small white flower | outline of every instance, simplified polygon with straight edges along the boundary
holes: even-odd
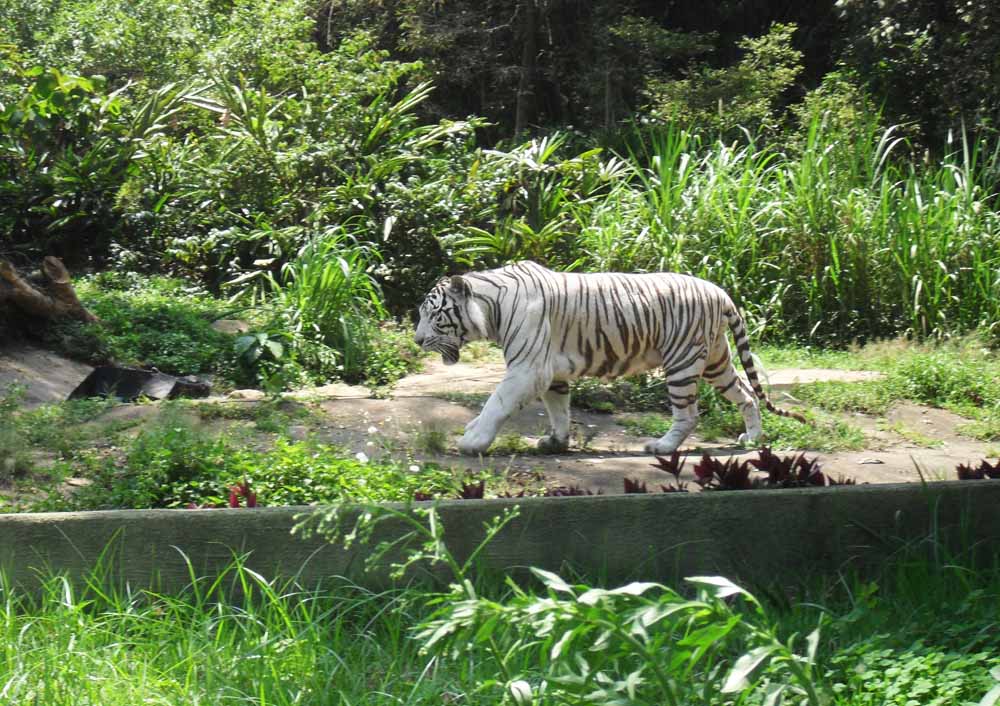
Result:
[[[527,681],[522,680],[518,680],[510,683],[509,688],[514,701],[519,706],[532,704],[533,700],[533,696],[531,686]]]
[[[420,471],[420,466],[416,464],[413,464],[409,466],[408,470],[413,473],[416,473]]]
[[[374,434],[378,432],[378,429],[374,426],[369,426],[367,430],[368,435],[369,434]]]
[[[372,447],[375,445],[373,441],[370,441],[366,442],[366,447]]]
[[[361,463],[367,463],[369,459],[367,455],[363,452],[359,452],[355,454],[355,458]]]

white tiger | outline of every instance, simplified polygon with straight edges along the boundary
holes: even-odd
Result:
[[[729,296],[720,287],[696,277],[665,273],[639,274],[602,273],[586,274],[554,272],[530,261],[441,280],[425,297],[414,339],[424,350],[441,352],[445,364],[456,364],[462,344],[486,338],[502,346],[508,372],[476,418],[469,422],[459,443],[460,452],[475,455],[487,451],[507,418],[541,396],[549,417],[550,433],[538,443],[541,450],[555,453],[568,449],[570,429],[569,381],[587,375],[606,379],[664,368],[674,420],[665,436],[645,445],[646,452],[664,456],[676,450],[695,427],[698,418],[697,381],[703,377],[740,409],[747,429],[738,439],[741,444],[753,444],[762,433],[758,397],[771,412],[805,421],[801,416],[775,408],[761,388],[751,355],[743,320]],[[731,329],[748,382],[736,374],[725,329]]]

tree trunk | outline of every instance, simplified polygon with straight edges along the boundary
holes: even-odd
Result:
[[[0,259],[0,305],[10,304],[30,316],[46,319],[69,318],[87,322],[95,322],[99,319],[84,307],[79,300],[73,287],[68,271],[58,258],[50,256],[44,259],[42,268],[46,281],[44,285],[36,286],[24,279],[8,260]]]
[[[521,17],[521,32],[522,52],[519,84],[517,94],[514,136],[518,137],[523,133],[536,114],[535,85],[535,76],[537,60],[537,0],[520,0],[519,7],[519,13]]]

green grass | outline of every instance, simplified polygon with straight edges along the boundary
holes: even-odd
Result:
[[[762,414],[764,431],[760,444],[768,445],[777,450],[807,450],[829,452],[845,450],[856,450],[864,448],[867,440],[863,432],[854,425],[838,420],[812,415],[812,424],[806,424],[766,412]],[[706,442],[733,440],[745,430],[742,418],[737,410],[714,412],[702,415],[694,434]],[[628,432],[636,436],[649,437],[662,437],[669,429],[672,421],[666,415],[646,414],[625,420],[623,424]]]
[[[769,367],[824,367],[882,372],[884,378],[863,382],[826,381],[792,386],[791,395],[805,404],[805,409],[841,413],[859,412],[883,417],[896,401],[906,401],[947,409],[971,420],[958,428],[961,433],[985,441],[1000,439],[1000,356],[973,336],[939,344],[916,344],[900,340],[880,342],[848,351],[829,351],[797,347],[759,347]],[[648,375],[608,382],[586,379],[573,382],[573,406],[584,410],[613,412],[656,412],[659,416],[633,418],[625,424],[635,435],[656,436],[668,426],[663,412],[666,398],[665,383],[660,375]],[[828,450],[858,448],[864,439],[854,426],[818,414],[816,433],[800,432],[785,419],[771,418],[765,425],[773,443]],[[703,415],[698,431],[713,438],[738,434],[742,426],[734,410],[702,387],[701,400]]]
[[[896,400],[889,389],[880,382],[868,382],[864,383],[829,381],[795,385],[791,389],[792,396],[802,401],[808,407],[815,407],[834,412],[860,412],[868,414],[884,415]]]
[[[470,363],[504,363],[503,350],[492,342],[486,341],[474,341],[463,346],[460,352],[460,361]]]
[[[415,586],[378,593],[341,581],[320,590],[251,571],[238,556],[218,580],[198,579],[178,593],[125,589],[107,577],[115,553],[112,547],[84,585],[49,575],[38,594],[25,594],[0,578],[0,688],[5,702],[48,706],[218,703],[291,705],[392,704],[439,706],[443,701],[481,706],[503,703],[513,681],[534,692],[547,680],[549,692],[532,703],[543,706],[584,702],[574,690],[626,691],[629,675],[658,665],[659,677],[633,681],[634,704],[759,704],[769,688],[804,689],[793,702],[845,706],[944,706],[979,703],[1000,681],[1000,559],[995,550],[936,525],[924,535],[907,541],[890,535],[871,537],[885,558],[876,564],[755,587],[757,599],[722,578],[676,588],[639,583],[617,589],[579,575],[568,581],[546,571],[519,585],[477,576],[457,564],[443,545],[431,540],[412,557],[436,557],[470,582],[456,581],[442,594]],[[764,660],[742,686],[726,694],[720,689],[741,655],[765,646]],[[440,539],[444,529],[432,523],[418,532],[418,539]],[[814,665],[806,660],[807,636],[816,629]],[[617,632],[641,617],[642,632]],[[568,670],[585,681],[557,679]],[[595,664],[611,679],[593,679]],[[386,561],[377,549],[371,558]]]
[[[634,583],[612,590],[579,574],[569,581],[549,572],[535,572],[535,581],[507,582],[476,574],[472,565],[459,565],[441,541],[444,529],[425,514],[410,519],[412,560],[441,560],[457,577],[442,594],[414,586],[376,593],[343,581],[318,590],[249,570],[238,555],[218,580],[198,579],[178,593],[137,590],[117,585],[108,572],[119,558],[112,546],[86,582],[74,584],[59,576],[48,576],[37,594],[27,594],[0,579],[0,687],[5,702],[48,706],[219,703],[294,705],[393,704],[440,706],[445,693],[449,703],[486,704],[510,703],[511,686],[535,692],[537,706],[582,703],[583,694],[603,690],[602,704],[631,690],[633,704],[757,705],[778,684],[794,702],[840,706],[944,706],[979,703],[1000,681],[1000,558],[995,549],[933,522],[925,534],[908,540],[890,535],[871,536],[884,559],[875,564],[842,567],[838,574],[758,585],[755,596],[719,576],[676,587]],[[763,660],[727,693],[721,686],[750,653]],[[394,510],[373,508],[360,527],[341,527],[337,532],[365,532]],[[386,555],[377,546],[368,558],[385,568]],[[657,677],[634,679],[657,665]],[[488,532],[501,532],[504,520],[496,520]],[[549,683],[545,697],[537,694],[542,681]],[[594,679],[597,665],[609,679]]]
[[[286,434],[290,425],[294,422],[304,423],[312,420],[313,414],[308,406],[293,401],[275,398],[265,400],[244,402],[237,401],[229,402],[190,402],[191,406],[200,419],[207,421],[219,420],[252,422],[254,428],[258,431],[267,433]]]
[[[487,451],[492,455],[527,455],[539,453],[537,448],[529,443],[519,434],[515,432],[507,432],[499,435]]]
[[[433,395],[437,398],[456,403],[466,407],[481,408],[489,398],[489,393],[451,392],[438,392]]]
[[[118,437],[120,432],[138,423],[131,420],[116,420],[103,423],[97,421],[101,415],[117,404],[112,400],[92,399],[70,400],[59,403],[42,405],[30,410],[22,410],[20,406],[23,390],[13,387],[0,394],[0,480],[7,482],[23,478],[37,468],[32,456],[42,452],[53,452],[64,459],[70,457],[76,452],[102,442],[110,442]]]
[[[419,422],[420,427],[415,433],[413,437],[412,444],[415,450],[427,453],[440,455],[447,452],[450,434],[443,424],[432,420],[426,424]]]
[[[407,631],[420,619],[408,605],[409,594],[397,592],[372,593],[349,584],[321,593],[286,582],[270,582],[236,562],[222,581],[213,585],[205,581],[179,595],[150,593],[77,591],[56,577],[48,580],[38,600],[4,590],[0,610],[0,688],[6,703],[66,706],[91,703],[106,706],[217,704],[267,704],[273,706],[363,704],[441,704],[441,695],[454,692],[465,669],[437,667],[436,660],[422,655]],[[484,677],[487,672],[475,663],[467,666]]]
[[[881,428],[885,430],[896,434],[902,437],[911,443],[924,448],[938,448],[942,447],[944,442],[924,434],[900,422],[882,424]]]
[[[858,350],[844,350],[819,347],[805,345],[801,346],[789,345],[782,346],[765,344],[752,346],[753,352],[760,357],[766,371],[772,368],[823,368],[849,370],[861,370],[870,369],[870,363],[862,356],[858,354]]]
[[[36,479],[25,479],[25,490],[43,493],[42,500],[26,501],[25,509],[44,511],[127,508],[176,507],[226,504],[230,487],[246,480],[262,505],[299,505],[348,499],[371,501],[408,501],[418,492],[438,496],[453,496],[462,482],[477,481],[481,478],[433,464],[417,463],[404,456],[381,461],[360,459],[349,450],[311,440],[291,441],[284,436],[290,423],[310,413],[302,405],[274,402],[256,405],[188,403],[176,402],[163,405],[159,414],[132,439],[117,440],[117,448],[77,448]],[[262,444],[229,427],[226,431],[210,430],[202,423],[204,419],[252,420],[257,432],[279,435]],[[91,482],[67,497],[57,486],[61,479],[69,476],[84,477]],[[489,476],[491,487],[500,481]]]
[[[812,406],[836,412],[859,412],[883,416],[896,401],[908,400],[920,404],[947,409],[970,419],[970,423],[959,428],[962,433],[983,440],[1000,439],[1000,357],[973,338],[936,346],[924,345],[884,344],[861,350],[858,357],[868,361],[869,367],[885,373],[883,379],[861,383],[826,382],[795,386],[791,394]]]

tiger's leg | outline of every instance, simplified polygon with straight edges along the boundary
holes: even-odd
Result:
[[[540,396],[542,390],[546,389],[551,381],[551,374],[525,367],[508,368],[507,374],[486,402],[480,415],[467,426],[464,434],[458,443],[459,452],[469,455],[477,455],[485,452],[493,442],[500,429],[509,417]]]
[[[703,349],[701,354],[695,356],[681,366],[676,366],[667,370],[667,384],[673,416],[671,429],[660,439],[647,443],[644,448],[646,452],[658,455],[668,455],[676,451],[696,426],[698,418],[698,394],[697,383],[705,366],[705,357]]]
[[[739,376],[732,362],[728,343],[723,340],[724,347],[720,350],[716,359],[706,367],[704,376],[725,398],[737,405],[744,419],[746,431],[738,437],[738,443],[742,445],[753,445],[762,435],[762,424],[758,400],[747,382]]]
[[[550,425],[550,431],[549,435],[540,439],[537,446],[542,453],[558,453],[565,452],[569,445],[570,421],[570,395],[569,384],[565,381],[554,381],[542,395],[542,399],[546,409]]]

